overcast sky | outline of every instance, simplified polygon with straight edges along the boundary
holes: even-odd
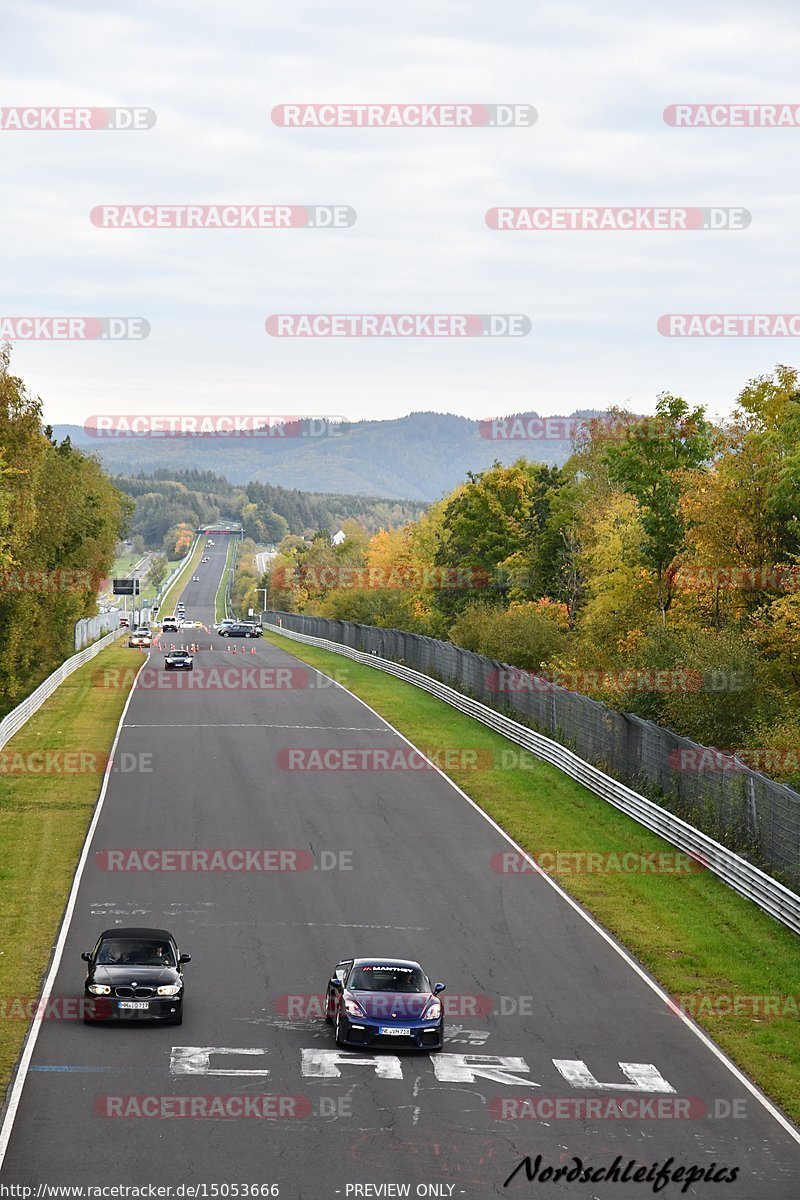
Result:
[[[748,378],[799,359],[795,339],[681,339],[660,337],[655,324],[664,312],[800,312],[797,260],[800,129],[675,129],[664,124],[663,109],[674,102],[800,102],[800,22],[795,4],[683,3],[660,5],[423,0],[404,4],[181,0],[115,5],[1,0],[3,106],[145,106],[158,115],[147,131],[0,132],[2,255],[0,315],[144,316],[153,329],[145,342],[16,342],[13,366],[43,398],[48,421],[81,423],[91,413],[239,412],[340,414],[355,420],[432,409],[480,418],[529,408],[547,414],[625,403],[650,412],[664,389],[723,414]],[[500,233],[486,227],[485,212],[497,205],[640,205],[743,206],[753,217],[744,231]],[[533,128],[287,129],[272,124],[271,109],[282,102],[527,102],[539,112]],[[272,313],[524,313],[533,323],[528,337],[456,340],[279,339],[267,336],[263,321]],[[348,204],[357,211],[356,225],[342,230],[115,230],[93,227],[88,214],[98,204]]]

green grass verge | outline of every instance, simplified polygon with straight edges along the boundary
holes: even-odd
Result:
[[[137,563],[144,557],[132,551],[128,551],[115,560],[111,574],[111,578],[121,578],[128,577]],[[144,600],[152,599],[155,595],[157,590],[152,584],[144,582],[148,571],[146,570],[140,578],[140,588],[139,599]]]
[[[796,1122],[800,1122],[800,939],[706,871],[675,875],[604,871],[557,876],[559,884],[613,933],[672,995],[703,997],[701,1004],[686,1008],[715,1041]],[[531,855],[561,851],[617,855],[672,852],[671,846],[558,770],[530,756],[499,735],[410,684],[337,655],[265,632],[266,639],[334,677],[373,707],[424,752],[437,756],[447,774]],[[512,769],[483,770],[452,766],[453,750],[485,751],[496,763],[502,751],[514,750],[525,763]],[[711,1015],[725,1008],[725,997],[742,997],[746,1012]],[[779,1015],[764,1015],[765,997]]]
[[[127,551],[115,559],[112,570],[112,577],[126,577],[130,572],[134,566],[143,556],[131,551]]]
[[[225,566],[215,599],[215,621],[218,622],[226,618],[225,603],[228,576],[232,563],[235,550],[235,538],[229,537]]]
[[[199,536],[196,542],[195,548],[189,560],[164,596],[160,603],[158,617],[174,614],[174,608],[187,581],[187,577],[190,579],[202,557],[204,542]]]
[[[9,742],[2,752],[3,773],[0,777],[0,1098],[4,1094],[27,1031],[27,1022],[19,1017],[19,998],[36,998],[42,983],[90,820],[99,794],[106,761],[132,680],[142,661],[141,653],[116,643],[67,678],[49,700]],[[23,768],[35,768],[38,761],[24,756],[47,750],[90,754],[81,772],[22,773]],[[122,686],[104,686],[105,671],[118,671]],[[76,963],[75,980],[82,978]]]

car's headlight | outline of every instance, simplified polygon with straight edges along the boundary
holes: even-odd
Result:
[[[111,990],[110,986],[91,984],[87,986],[89,992],[95,995],[106,995],[110,994]]]
[[[162,996],[175,996],[181,991],[181,984],[174,984],[172,985],[165,985],[157,987],[157,995]]]
[[[423,1017],[426,1020],[438,1020],[442,1014],[442,1009],[441,1002],[437,999],[433,999],[425,1011]]]
[[[349,998],[345,998],[344,1002],[344,1006],[347,1013],[352,1016],[362,1017],[365,1015],[363,1010],[356,1000]]]

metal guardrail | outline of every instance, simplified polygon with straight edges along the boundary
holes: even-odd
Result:
[[[124,630],[116,629],[65,661],[30,695],[0,721],[0,749],[2,749],[13,736],[57,689],[65,679],[115,641]]]
[[[163,581],[158,590],[150,605],[150,613],[155,605],[161,606],[163,599],[196,550],[199,539],[196,535],[187,554],[179,561],[165,580]]]
[[[571,750],[489,707],[422,673],[374,654],[363,652],[330,640],[295,632],[266,619],[265,623],[287,638],[335,652],[365,665],[374,667],[421,688],[562,771],[594,793],[679,849],[689,854],[740,894],[796,933],[800,935],[800,897],[779,882],[709,836],[577,756]]]

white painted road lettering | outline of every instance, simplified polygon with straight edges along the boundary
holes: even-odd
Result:
[[[675,1089],[663,1078],[657,1068],[653,1064],[622,1062],[618,1064],[630,1082],[626,1084],[615,1083],[601,1083],[591,1073],[584,1062],[580,1060],[568,1060],[552,1059],[554,1065],[571,1086],[580,1089],[669,1093],[674,1093]]]
[[[212,1068],[210,1064],[211,1055],[237,1055],[262,1056],[268,1053],[264,1048],[199,1047],[179,1046],[171,1048],[170,1073],[177,1075],[247,1076],[266,1076],[270,1071],[266,1068],[256,1070]]]
[[[385,1079],[403,1080],[403,1074],[400,1059],[395,1055],[361,1057],[357,1054],[331,1050],[303,1049],[301,1053],[301,1072],[303,1076],[311,1078],[333,1078],[342,1076],[338,1065],[357,1066],[365,1066],[374,1070],[378,1077]]]
[[[491,1055],[440,1053],[431,1060],[437,1080],[441,1082],[464,1083],[472,1083],[478,1078],[489,1080],[493,1082],[513,1086],[541,1087],[539,1083],[520,1077],[519,1072],[528,1072],[530,1069],[523,1058]]]
[[[531,1070],[523,1057],[467,1053],[440,1053],[429,1058],[436,1078],[440,1083],[471,1084],[480,1079],[507,1086],[538,1088],[541,1084],[525,1077]],[[674,1093],[674,1089],[653,1064],[624,1062],[618,1063],[629,1083],[599,1082],[582,1060],[552,1059],[553,1064],[564,1079],[575,1089],[620,1092]],[[301,1050],[301,1075],[307,1078],[341,1078],[343,1067],[367,1067],[381,1079],[404,1080],[401,1058],[394,1055],[362,1055],[356,1052],[333,1049],[306,1048]],[[271,1073],[268,1068],[250,1069],[211,1066],[212,1056],[262,1056],[268,1053],[267,1049],[259,1047],[178,1046],[171,1049],[170,1072],[174,1075],[240,1076],[265,1076]]]

